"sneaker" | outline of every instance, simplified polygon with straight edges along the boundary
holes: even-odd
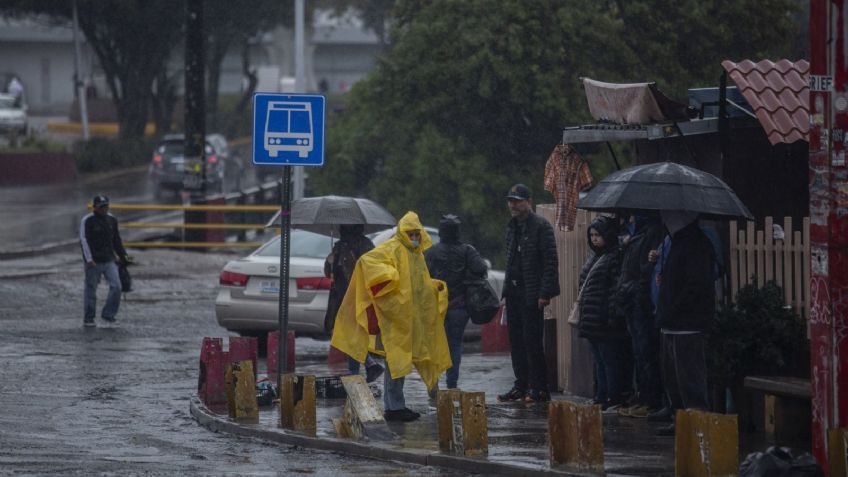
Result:
[[[651,412],[657,409],[652,409],[645,405],[637,405],[630,408],[628,415],[629,417],[638,418],[646,418]]]
[[[94,320],[92,319],[84,319],[84,327],[87,328],[92,328],[96,327],[96,324]]]
[[[383,366],[376,363],[366,368],[366,383],[372,383],[383,374],[384,370]]]
[[[439,387],[438,383],[436,383],[435,386],[427,391],[430,399],[436,399],[437,395],[438,395]]]
[[[102,316],[101,318],[105,321],[109,323],[114,323],[116,322],[116,318],[114,317],[108,317]]]
[[[528,403],[536,403],[547,402],[551,400],[549,392],[544,390],[531,389],[527,391],[524,397],[524,401]]]
[[[518,401],[523,399],[525,395],[525,391],[514,387],[511,390],[504,394],[498,395],[497,398],[499,402],[503,402]]]
[[[620,406],[617,410],[618,415],[625,417],[631,417],[631,413],[634,408],[639,407],[637,406]]]
[[[406,422],[410,422],[416,420],[420,417],[420,414],[407,408],[397,410],[388,410],[384,412],[384,417],[386,421]]]
[[[655,434],[659,436],[675,436],[675,424],[669,424],[671,425],[660,427],[660,428],[656,430]]]
[[[618,414],[620,409],[624,408],[621,404],[617,404],[607,403],[606,407],[602,407],[602,414],[606,414],[609,415],[614,414]]]
[[[655,412],[647,414],[647,421],[652,422],[672,422],[672,416],[673,412],[671,408],[665,407]]]

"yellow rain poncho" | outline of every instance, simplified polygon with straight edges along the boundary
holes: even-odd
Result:
[[[400,219],[397,233],[390,239],[360,257],[356,265],[347,291],[337,314],[331,344],[336,348],[363,363],[369,350],[385,356],[393,379],[409,375],[414,364],[429,390],[434,387],[441,373],[452,366],[444,327],[448,290],[443,281],[431,279],[422,253],[433,244],[415,212],[409,212]],[[380,348],[377,338],[368,332],[368,307],[373,306],[380,332],[379,336]],[[420,246],[414,248],[405,232],[410,230],[421,230]]]

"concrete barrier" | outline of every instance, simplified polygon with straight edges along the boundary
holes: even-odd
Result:
[[[375,399],[363,376],[359,375],[350,375],[341,377],[347,396],[342,417],[333,419],[334,426],[339,437],[361,440],[367,439],[380,440],[393,440],[398,437],[388,428],[381,409]]]
[[[254,337],[229,337],[229,347],[227,355],[227,364],[248,360],[252,361],[254,373],[254,382],[256,381],[258,346],[257,339]]]
[[[280,394],[280,427],[297,431],[313,436],[316,434],[317,427],[316,414],[315,375],[297,375],[293,373],[286,373],[281,376],[279,384]]]
[[[481,327],[481,352],[486,353],[505,352],[510,350],[508,328],[505,323],[501,325],[501,317],[506,307],[502,307],[496,316],[488,323]]]
[[[247,423],[259,423],[259,412],[256,398],[255,373],[252,360],[243,360],[243,361],[228,363],[226,367],[225,375],[228,415],[234,420]]]
[[[548,422],[549,434],[550,464],[552,468],[559,467],[567,467],[576,470],[604,474],[604,458],[603,433],[601,409],[600,405],[582,405],[566,401],[550,401],[549,406]]]
[[[437,395],[437,416],[439,443],[440,448],[443,452],[466,456],[488,455],[488,433],[484,392],[464,392],[457,389],[440,390]]]
[[[675,419],[675,475],[685,477],[700,477],[733,476],[738,475],[739,459],[738,419],[736,415],[726,415],[694,410],[678,410]]]
[[[214,406],[227,403],[226,397],[224,367],[227,357],[223,350],[223,342],[222,338],[216,338],[204,337],[201,348],[198,383],[198,397],[208,406]]]
[[[267,376],[275,382],[278,382],[278,331],[273,331],[268,333],[267,344]],[[288,372],[295,372],[295,335],[294,331],[288,331],[287,334],[287,368]]]
[[[828,451],[829,475],[832,477],[848,477],[848,428],[828,429]]]

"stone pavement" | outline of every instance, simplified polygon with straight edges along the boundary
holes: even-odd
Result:
[[[547,404],[498,403],[495,395],[507,391],[512,385],[513,377],[509,355],[505,353],[485,354],[467,351],[463,358],[459,383],[462,390],[486,392],[489,452],[487,457],[460,457],[443,454],[438,449],[435,401],[429,399],[424,385],[417,373],[407,376],[405,392],[408,407],[423,414],[419,420],[409,423],[389,422],[389,426],[399,437],[398,442],[364,442],[337,438],[331,419],[342,415],[343,399],[317,399],[317,433],[314,439],[278,428],[279,412],[276,406],[261,408],[259,425],[235,424],[224,415],[215,414],[193,399],[192,412],[201,424],[214,430],[258,437],[287,444],[391,460],[397,460],[444,467],[471,473],[513,475],[573,475],[562,469],[551,469],[548,459],[547,422]],[[648,423],[645,419],[627,418],[612,414],[603,416],[606,475],[674,475],[674,437],[656,437],[654,431],[663,424]],[[322,362],[305,362],[301,357],[296,373],[328,376],[346,373],[346,363],[330,365]],[[579,402],[586,400],[556,393],[552,399],[568,399]],[[382,392],[382,377],[372,387]],[[265,363],[260,360],[260,376],[265,370]],[[444,389],[444,376],[441,385]]]

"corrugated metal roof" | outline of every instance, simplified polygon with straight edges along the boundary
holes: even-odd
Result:
[[[808,61],[802,60],[795,62],[784,59],[777,62],[766,60],[755,63],[749,59],[738,63],[726,60],[721,64],[739,88],[763,127],[771,143],[792,143],[798,140],[808,141],[809,131],[809,93],[808,80],[810,67]]]

